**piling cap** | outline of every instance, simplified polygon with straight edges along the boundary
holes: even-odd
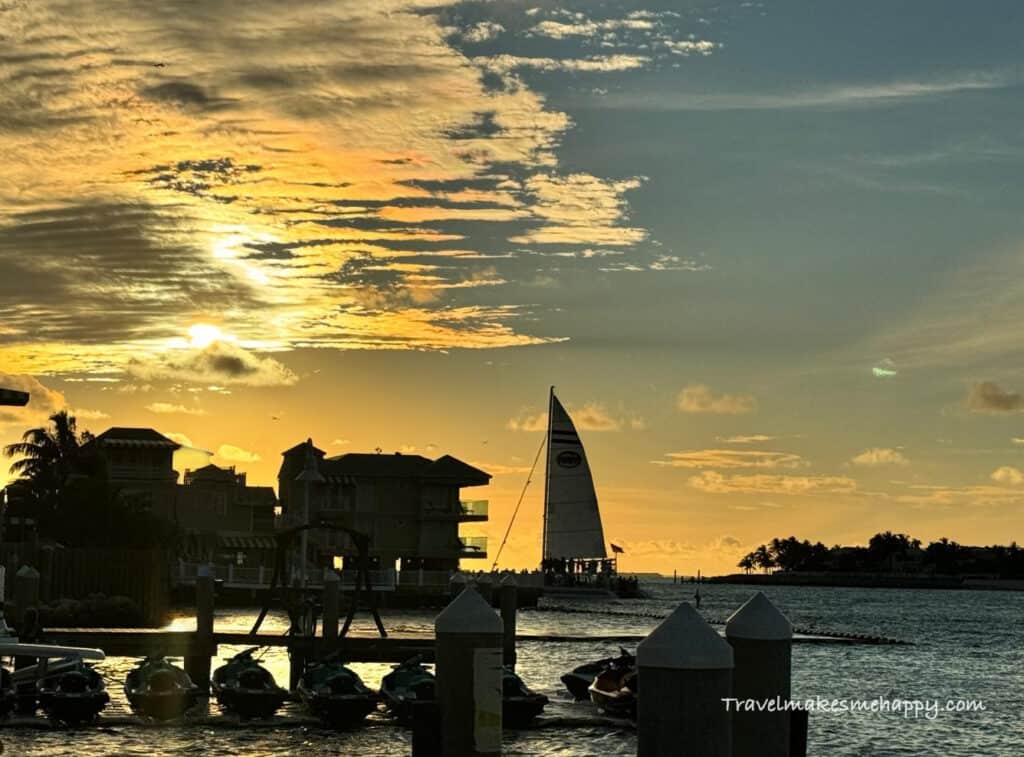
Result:
[[[435,620],[435,633],[476,634],[487,633],[502,634],[503,624],[501,618],[475,589],[467,588],[451,601]]]
[[[324,568],[323,580],[325,583],[329,583],[340,582],[341,578],[335,570],[331,568]]]
[[[516,587],[517,583],[515,579],[514,574],[508,573],[499,581],[499,586],[506,587]]]
[[[732,648],[699,614],[689,603],[684,602],[643,640],[637,647],[637,660],[639,668],[647,667],[683,670],[721,670],[734,668]]]
[[[792,639],[793,633],[792,624],[771,602],[762,592],[758,591],[726,621],[726,635],[730,638],[765,641],[787,641]]]
[[[463,572],[457,571],[450,577],[449,582],[451,584],[466,584],[468,581],[468,577]]]
[[[29,578],[40,578],[40,574],[38,570],[28,565],[23,565],[16,573],[16,577]]]

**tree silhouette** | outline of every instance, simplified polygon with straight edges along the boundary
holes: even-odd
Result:
[[[78,434],[76,418],[64,409],[48,417],[48,425],[25,431],[20,442],[8,445],[3,450],[5,457],[17,458],[10,466],[10,472],[18,477],[39,519],[46,520],[58,513],[70,477],[80,457],[80,448],[94,437],[87,431]]]

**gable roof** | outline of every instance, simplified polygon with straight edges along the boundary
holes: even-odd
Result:
[[[152,428],[123,427],[111,427],[94,438],[89,444],[95,444],[99,446],[120,447],[136,447],[165,448],[175,450],[179,449],[181,445],[164,436]]]
[[[383,478],[442,479],[465,485],[487,484],[490,475],[449,455],[433,460],[420,455],[395,453],[391,455],[371,453],[348,453],[323,460],[320,467],[322,474],[329,479],[345,482],[353,477]]]

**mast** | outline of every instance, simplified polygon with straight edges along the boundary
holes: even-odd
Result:
[[[543,532],[541,562],[542,567],[547,554],[548,538],[548,512],[550,481],[550,446],[553,418],[554,386],[552,385],[549,391],[548,425],[546,433],[546,440],[549,452],[545,468],[544,506],[543,521]]]

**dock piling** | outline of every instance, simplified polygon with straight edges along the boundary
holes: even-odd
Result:
[[[195,587],[197,621],[195,646],[184,659],[184,669],[195,684],[204,692],[209,692],[211,665],[211,649],[213,645],[214,613],[215,606],[214,591],[214,577],[210,565],[203,565],[198,569]]]
[[[14,580],[14,597],[16,606],[15,625],[20,633],[27,613],[30,609],[38,608],[40,592],[41,577],[39,571],[28,565],[22,565],[16,573]]]
[[[732,698],[733,653],[731,648],[688,603],[684,602],[642,641],[637,648],[638,675],[643,687],[643,695],[638,698],[638,757],[674,757],[678,755],[699,755],[703,757],[732,757],[732,715],[725,700]]]
[[[440,718],[442,754],[464,757],[501,754],[502,720],[502,659],[503,631],[502,620],[475,589],[470,588],[460,593],[435,619],[436,695]]]
[[[761,592],[757,592],[727,620],[725,632],[734,654],[734,697],[740,700],[789,702],[791,693],[792,624]],[[738,710],[733,717],[734,757],[790,757],[790,712],[777,710]]]
[[[509,573],[500,580],[499,587],[499,598],[500,610],[503,627],[503,665],[510,667],[514,672],[517,658],[516,645],[517,597],[518,588],[513,574]]]
[[[340,611],[340,578],[334,569],[326,568],[324,572],[323,585],[323,636],[326,641],[333,642],[338,639],[338,623]]]

